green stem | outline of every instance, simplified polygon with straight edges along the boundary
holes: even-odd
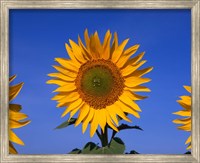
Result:
[[[101,138],[102,147],[104,147],[108,145],[108,135],[107,126],[105,126],[104,134],[102,130],[101,131],[101,136],[102,140]]]
[[[117,132],[114,130],[113,130],[111,138],[109,144],[111,143],[112,139],[113,139]]]
[[[101,142],[102,137],[101,139],[101,135],[98,130],[97,128],[96,132],[98,137],[99,137],[99,138]]]

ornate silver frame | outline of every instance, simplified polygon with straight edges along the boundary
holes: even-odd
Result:
[[[1,33],[0,38],[0,87],[0,126],[1,124],[0,133],[0,162],[71,162],[192,162],[190,163],[200,162],[200,4],[199,0],[110,0],[106,1],[102,0],[0,0],[0,22],[1,24],[0,29]],[[192,139],[192,155],[142,155],[144,154],[136,155],[62,155],[10,155],[8,151],[8,90],[9,86],[8,82],[9,66],[9,10],[12,9],[73,9],[100,9],[100,8],[125,9],[191,9],[192,17],[192,29],[191,33],[192,39],[192,50],[191,55],[192,59],[191,63],[192,67]]]

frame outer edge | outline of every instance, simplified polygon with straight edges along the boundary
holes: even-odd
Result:
[[[200,103],[199,105],[200,97],[200,66],[200,51],[199,53],[200,45],[200,29],[199,31],[200,23],[200,2],[197,0],[180,1],[176,0],[147,0],[146,6],[141,3],[145,0],[133,0],[127,1],[117,0],[113,8],[131,8],[164,9],[169,8],[171,9],[192,8],[192,24],[191,22],[192,28],[192,74],[192,88],[196,88],[192,92],[192,96],[196,98],[192,98],[192,105],[195,109],[192,110],[192,130],[192,140],[192,156],[176,155],[143,155],[134,157],[125,157],[121,155],[115,156],[105,157],[105,155],[100,156],[94,155],[76,156],[76,158],[71,155],[66,156],[62,155],[16,155],[18,156],[8,154],[8,132],[7,128],[8,124],[8,110],[3,108],[8,108],[8,97],[2,95],[8,94],[8,90],[9,86],[8,82],[9,66],[9,20],[9,9],[14,8],[18,9],[23,8],[28,9],[33,8],[38,8],[42,9],[47,8],[81,8],[104,8],[108,9],[115,1],[112,0],[108,1],[108,5],[106,1],[100,0],[95,1],[93,0],[81,0],[77,1],[65,0],[18,0],[0,0],[0,7],[1,11],[0,20],[0,28],[1,32],[0,41],[0,63],[1,67],[0,72],[0,101],[1,99],[0,106],[0,122],[1,126],[0,131],[0,162],[88,162],[94,159],[93,163],[94,162],[109,162],[107,161],[116,162],[189,162],[193,163],[200,162],[200,153],[199,149],[200,147],[199,136],[200,131],[199,127],[200,121]],[[136,5],[137,2],[140,5]]]
[[[200,122],[200,107],[199,103],[200,99],[200,32],[199,26],[200,28],[200,2],[198,1],[196,5],[193,7],[192,12],[192,43],[193,41],[192,48],[192,64],[193,62],[192,69],[193,74],[192,77],[192,89],[193,87],[192,94],[192,104],[193,108],[192,113],[192,154],[197,161],[200,162],[200,149],[199,151],[200,145],[200,140],[199,142],[200,134],[200,130],[199,126]]]
[[[8,23],[9,15],[9,10],[7,7],[5,2],[3,0],[1,3],[1,15],[5,15],[3,16],[1,16],[1,76],[1,101],[1,152],[2,156],[1,161],[5,161],[7,156],[8,156],[8,151],[9,149],[7,144],[8,140],[8,99],[9,101],[7,94],[8,96],[9,90],[9,47],[8,33],[9,29]]]
[[[3,41],[2,36],[2,21],[3,23],[2,18],[2,16],[0,16],[0,68],[1,66],[0,73],[0,100],[1,102],[2,100],[2,88],[3,78],[2,80],[3,76],[2,78],[3,74],[3,70],[2,72],[3,67],[2,62],[3,58],[2,53],[3,52],[2,47],[2,39]],[[2,126],[0,129],[0,162],[2,162],[2,154],[3,156],[2,147],[2,138],[1,140],[2,134]],[[1,112],[3,105],[0,101],[0,123],[1,125],[2,123],[2,110]],[[0,15],[2,15],[2,2],[0,2]]]
[[[131,8],[140,9],[144,8],[149,9],[160,9],[187,8],[191,8],[195,5],[198,0],[123,0],[73,0],[25,0],[1,0],[7,3],[10,8],[27,9],[36,9],[34,8],[41,9],[45,9],[49,8],[54,9],[52,8],[70,9],[74,8],[75,9],[86,9],[84,8],[93,9],[98,9],[102,8],[109,9],[133,9]]]

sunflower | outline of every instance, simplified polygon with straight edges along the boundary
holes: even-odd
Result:
[[[28,120],[24,121],[28,116],[25,114],[20,112],[21,108],[21,105],[17,104],[11,104],[10,102],[9,107],[9,153],[13,154],[17,154],[17,150],[14,147],[12,143],[12,142],[20,145],[24,145],[23,141],[14,133],[12,129],[19,128],[24,126],[30,123],[30,121]],[[21,89],[23,85],[23,83],[20,83],[9,87],[9,101],[11,102],[17,96]],[[16,75],[13,76],[9,78],[9,82],[12,82],[16,77]]]
[[[122,43],[118,44],[118,38],[117,33],[114,33],[114,38],[111,45],[112,35],[109,30],[106,32],[103,43],[101,43],[97,31],[89,37],[87,29],[84,31],[85,46],[78,35],[78,44],[71,40],[69,40],[69,45],[65,43],[66,50],[70,58],[71,59],[61,58],[54,58],[60,65],[52,66],[59,72],[47,74],[49,76],[54,78],[46,82],[49,84],[57,84],[59,87],[54,92],[59,93],[51,99],[58,102],[57,107],[66,107],[65,111],[63,112],[62,117],[69,113],[71,118],[79,111],[78,117],[75,123],[76,126],[82,123],[82,133],[86,131],[88,124],[90,124],[90,135],[92,138],[99,125],[104,133],[105,126],[107,125],[114,130],[117,131],[118,121],[118,116],[125,121],[131,122],[126,113],[131,114],[138,118],[140,117],[139,113],[141,110],[135,101],[144,99],[145,97],[137,94],[134,92],[148,92],[151,90],[145,86],[141,86],[141,84],[149,82],[150,78],[142,78],[143,75],[151,71],[152,67],[139,70],[137,69],[147,61],[143,60],[144,52],[133,58],[130,57],[136,52],[139,47],[138,44],[126,49],[124,49],[129,40],[129,39],[124,40]]]
[[[180,96],[181,99],[176,101],[184,108],[184,109],[180,111],[172,113],[178,115],[185,117],[187,118],[180,119],[176,119],[172,121],[177,124],[181,124],[181,126],[178,126],[178,129],[186,131],[191,132],[191,96]],[[191,149],[191,134],[186,141],[185,144],[188,144],[187,150]],[[191,93],[191,86],[184,86],[185,89],[190,93]]]

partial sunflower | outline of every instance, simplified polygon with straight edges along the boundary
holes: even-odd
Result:
[[[23,141],[13,132],[13,129],[22,127],[30,123],[30,121],[28,120],[24,121],[28,116],[25,114],[20,112],[21,108],[21,105],[17,104],[11,104],[10,102],[9,107],[9,153],[12,154],[16,154],[18,153],[16,149],[14,147],[12,143],[15,143],[20,145],[24,145]],[[23,85],[23,83],[20,83],[9,87],[9,101],[11,102],[17,96],[21,89]],[[9,82],[12,82],[16,77],[16,75],[13,76],[9,78]]]
[[[176,112],[172,113],[178,115],[185,117],[187,118],[180,119],[176,119],[172,121],[177,124],[181,124],[181,126],[178,126],[178,129],[186,131],[191,132],[191,96],[186,96],[187,95],[183,96],[180,96],[181,99],[176,101],[183,107],[183,110]],[[187,150],[191,149],[191,134],[186,141],[185,144],[188,144]],[[191,95],[191,86],[184,86],[184,87]]]
[[[132,121],[127,117],[125,113],[131,114],[138,118],[141,116],[137,113],[141,111],[140,107],[134,102],[137,100],[141,100],[147,97],[138,95],[134,92],[149,92],[151,89],[140,85],[148,82],[152,79],[146,78],[142,78],[143,75],[151,71],[152,67],[139,70],[137,69],[147,61],[143,60],[144,52],[133,58],[130,57],[136,52],[140,45],[135,45],[125,50],[125,47],[129,39],[124,40],[121,44],[118,44],[118,38],[117,33],[114,33],[114,38],[111,45],[112,35],[109,30],[106,32],[103,43],[101,43],[97,32],[96,32],[89,37],[87,29],[84,31],[85,45],[78,36],[78,44],[71,40],[69,40],[69,45],[65,44],[70,59],[56,58],[55,59],[61,66],[52,66],[59,72],[47,74],[51,77],[55,78],[46,82],[49,84],[56,84],[60,87],[53,92],[59,92],[52,99],[58,102],[57,107],[66,107],[66,110],[63,112],[62,117],[70,112],[70,118],[74,116],[79,111],[78,117],[75,123],[75,126],[79,125],[82,121],[82,132],[84,133],[89,123],[91,124],[90,132],[90,136],[93,136],[99,125],[103,132],[107,123],[113,130],[118,131],[117,127],[118,125],[118,116],[127,121],[130,122]]]

